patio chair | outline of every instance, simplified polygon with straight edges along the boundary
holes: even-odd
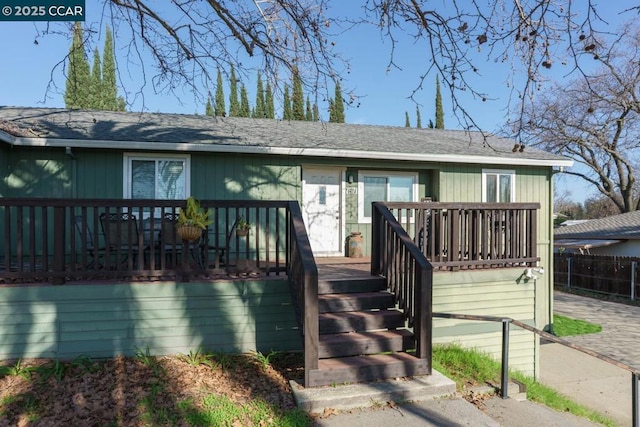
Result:
[[[234,222],[228,232],[223,242],[219,244],[217,238],[211,239],[208,231],[203,234],[204,238],[202,244],[202,248],[203,268],[208,268],[207,262],[208,260],[208,253],[212,251],[215,253],[214,266],[215,269],[220,268],[220,265],[227,265],[227,261],[225,259],[225,253],[227,253],[236,228],[241,218],[239,216]]]
[[[94,234],[85,216],[81,215],[76,215],[74,218],[74,223],[79,236],[79,241],[82,246],[80,248],[83,252],[87,254],[89,263],[85,266],[90,269],[95,267],[99,268],[103,267],[100,261],[100,258],[104,257],[105,250],[105,246],[96,246],[94,242]]]
[[[158,254],[163,255],[166,263],[175,267],[183,250],[182,240],[178,236],[176,232],[176,225],[178,217],[178,214],[170,213],[164,213],[160,219],[161,223],[158,246],[155,249]],[[172,259],[174,262],[170,263]]]
[[[112,254],[120,254],[122,257],[118,265],[124,265],[128,260],[131,253],[134,267],[139,269],[139,253],[140,253],[138,228],[136,216],[126,212],[120,213],[102,213],[100,216],[100,221],[103,231],[108,251]]]

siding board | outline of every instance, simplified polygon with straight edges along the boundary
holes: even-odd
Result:
[[[126,284],[102,285],[66,285],[54,287],[0,287],[0,312],[3,320],[0,324],[0,359],[11,359],[25,357],[52,357],[71,358],[81,354],[97,357],[109,357],[119,354],[132,355],[139,349],[148,349],[152,354],[183,353],[202,347],[214,350],[239,351],[301,350],[301,342],[291,303],[288,284],[285,280],[239,282]]]
[[[433,312],[439,312],[461,314],[471,314],[513,318],[531,324],[535,324],[536,311],[535,307],[536,293],[534,281],[519,284],[517,280],[523,269],[509,269],[433,273]],[[471,321],[455,319],[436,319],[434,321],[434,343],[455,343],[487,353],[498,360],[501,358],[502,332],[502,324],[498,322]],[[512,327],[510,333],[510,366],[531,375],[535,373],[535,363],[538,341],[532,333]]]

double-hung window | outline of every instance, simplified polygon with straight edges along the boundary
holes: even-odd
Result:
[[[371,221],[372,202],[378,201],[383,202],[412,202],[417,201],[418,185],[418,177],[417,173],[360,171],[358,182],[358,215],[360,223],[367,223]]]
[[[125,182],[124,194],[125,198],[140,199],[186,199],[189,195],[190,157],[186,155],[161,155],[145,156],[137,154],[125,154],[124,158]]]
[[[515,171],[511,170],[482,170],[482,201],[490,203],[510,203],[515,202]]]

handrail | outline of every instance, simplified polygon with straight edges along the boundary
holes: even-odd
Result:
[[[384,203],[380,202],[374,202],[372,212],[372,236],[371,269],[372,274],[386,277],[388,288],[394,294],[396,302],[402,310],[409,327],[413,328],[416,341],[416,357],[427,360],[430,374],[432,362],[432,297],[433,267]]]
[[[305,385],[311,384],[311,375],[313,371],[318,369],[319,316],[318,309],[318,272],[300,207],[297,201],[289,202],[289,217],[288,221],[289,227],[288,237],[289,241],[288,264],[289,268],[287,273],[299,327],[303,337]]]
[[[503,335],[501,389],[501,398],[508,398],[508,354],[509,350],[508,343],[509,324],[513,324],[516,326],[534,333],[545,339],[565,346],[574,349],[620,368],[626,370],[632,374],[632,417],[633,427],[640,427],[640,415],[638,404],[638,382],[640,378],[640,370],[632,367],[619,361],[602,354],[575,344],[522,322],[512,318],[480,315],[445,313],[440,313],[434,312],[432,317],[466,320],[500,322],[503,324]]]

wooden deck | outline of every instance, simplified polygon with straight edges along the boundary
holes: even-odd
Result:
[[[348,279],[369,277],[371,274],[371,262],[370,257],[353,258],[345,257],[319,257],[315,259],[318,270],[318,275],[321,280],[327,280]]]

